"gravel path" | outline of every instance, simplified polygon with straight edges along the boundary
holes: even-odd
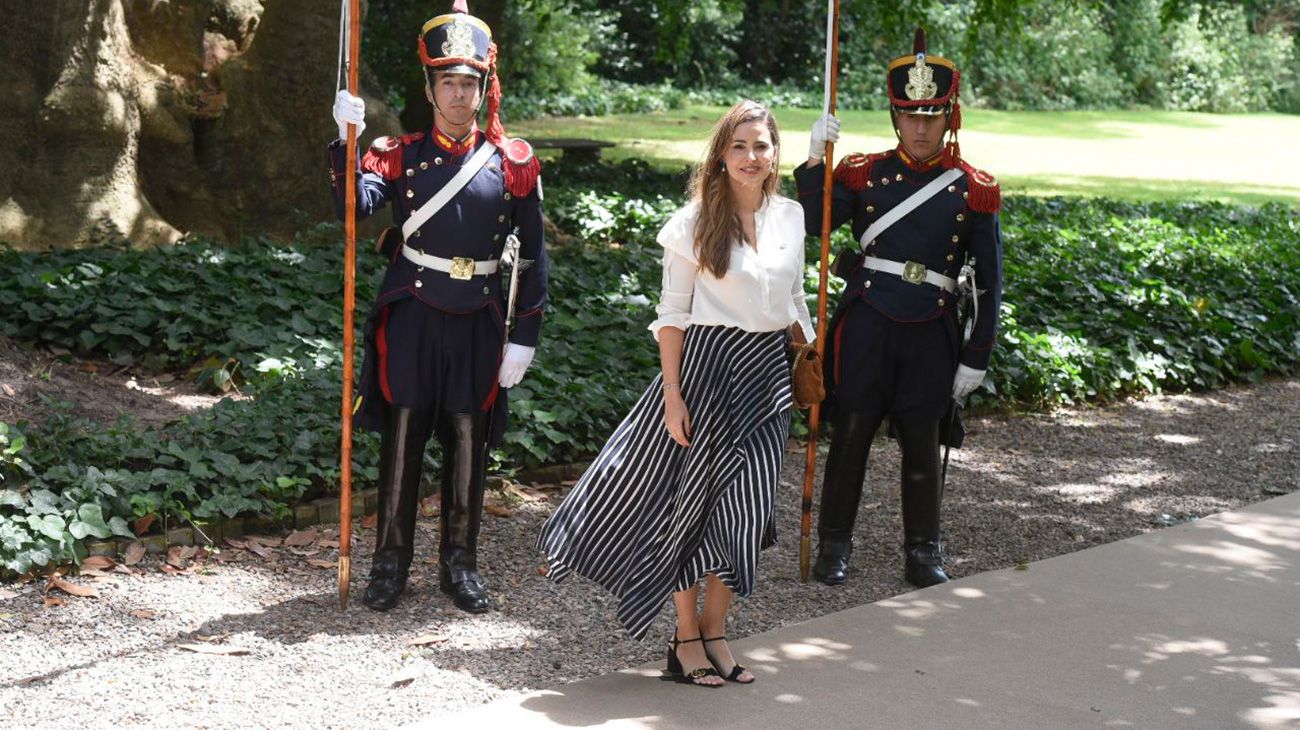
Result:
[[[335,607],[332,534],[299,535],[291,543],[228,547],[213,556],[172,554],[177,569],[156,558],[69,581],[96,590],[97,597],[76,597],[42,585],[0,586],[0,713],[6,727],[387,727],[519,692],[560,684],[661,657],[672,626],[666,611],[643,643],[628,640],[614,620],[613,601],[577,579],[555,586],[540,576],[532,541],[563,490],[539,489],[544,499],[510,501],[509,516],[487,516],[480,556],[497,608],[484,616],[461,615],[436,589],[434,518],[421,521],[413,587],[397,610],[380,616],[354,603],[345,613]],[[1293,378],[1199,395],[1159,397],[1098,409],[1067,410],[1048,415],[972,418],[967,448],[953,454],[945,516],[951,572],[958,577],[1058,555],[1300,489],[1300,381]],[[888,441],[875,448],[857,533],[852,582],[838,589],[797,583],[798,494],[803,462],[800,452],[789,453],[779,500],[780,543],[763,555],[757,594],[736,604],[730,634],[743,636],[902,593],[895,445]],[[353,596],[363,588],[372,530],[359,529]]]

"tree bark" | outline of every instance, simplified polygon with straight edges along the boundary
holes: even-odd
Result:
[[[0,168],[11,172],[0,179],[0,240],[21,248],[61,248],[124,240],[140,247],[173,242],[190,232],[233,240],[250,233],[286,238],[309,223],[333,218],[324,145],[338,133],[330,116],[337,67],[338,3],[309,0],[193,0],[185,3],[148,0],[47,0],[41,3],[11,3],[0,31],[0,95],[7,107],[0,124],[7,143],[0,147]],[[380,101],[365,94],[368,107],[366,140],[399,129],[395,115]]]

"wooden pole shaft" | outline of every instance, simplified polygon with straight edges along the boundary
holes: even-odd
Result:
[[[355,278],[356,270],[357,129],[355,125],[349,125],[346,139],[345,224],[344,285],[343,302],[343,368],[342,381],[339,546],[338,584],[340,608],[345,609],[349,599],[352,495],[352,414],[353,410]],[[359,83],[360,15],[360,0],[349,0],[347,61],[347,87],[350,94],[357,95]]]

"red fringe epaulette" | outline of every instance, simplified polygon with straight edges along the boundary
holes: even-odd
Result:
[[[860,191],[866,189],[871,176],[871,168],[874,162],[884,159],[892,155],[892,151],[870,154],[855,153],[845,156],[836,167],[833,174],[834,180],[855,191]]]
[[[503,167],[506,188],[514,197],[524,197],[532,193],[536,187],[540,172],[540,163],[529,143],[519,138],[506,138],[500,148],[506,163]]]
[[[981,213],[996,213],[1000,210],[1001,200],[1000,186],[996,178],[988,172],[975,168],[963,160],[960,164],[961,169],[967,173],[968,189],[969,194],[967,203],[971,210]]]
[[[425,135],[421,132],[415,132],[401,137],[383,136],[376,138],[363,157],[361,163],[361,170],[375,173],[387,180],[397,179],[402,173],[402,165],[403,147],[408,144],[419,141]]]

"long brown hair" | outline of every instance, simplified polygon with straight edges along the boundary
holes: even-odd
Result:
[[[757,121],[762,122],[767,126],[775,152],[774,166],[779,169],[779,135],[775,118],[765,106],[750,100],[743,100],[731,108],[719,121],[713,130],[705,157],[693,170],[688,188],[689,197],[700,205],[694,232],[694,252],[702,267],[717,278],[723,277],[728,270],[733,242],[744,240],[744,233],[731,191],[727,172],[723,168],[723,157],[734,137],[735,131],[740,125]],[[779,172],[772,171],[763,183],[764,200],[776,192]]]

